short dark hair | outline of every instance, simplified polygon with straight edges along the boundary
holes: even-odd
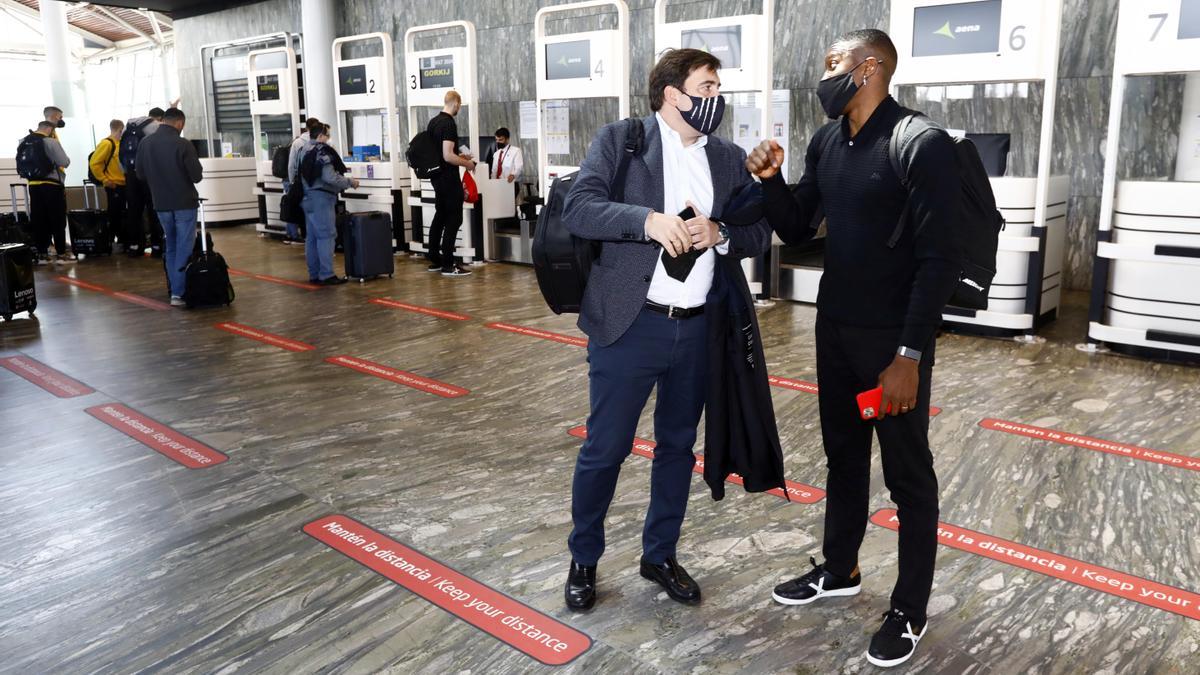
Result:
[[[499,137],[510,138],[511,136],[509,129],[505,127],[500,127],[495,131],[494,136]]]
[[[187,118],[182,110],[173,107],[165,111],[163,115],[163,121],[167,122],[182,121]]]
[[[62,114],[63,110],[55,106],[48,106],[43,109],[43,116],[46,117],[53,113],[57,113]]]
[[[322,124],[317,118],[313,117],[309,117],[305,123],[305,127],[310,133],[315,129],[321,126]]]
[[[164,110],[158,107],[153,107],[148,111],[148,116],[155,119],[161,119],[164,115]]]
[[[56,125],[48,121],[43,120],[39,123],[37,127],[37,131],[49,130],[53,130]]]
[[[889,78],[896,70],[898,63],[898,52],[888,33],[878,29],[860,29],[844,33],[835,40],[835,44],[843,43],[855,46],[864,46],[882,55],[883,69]]]
[[[314,139],[321,135],[330,136],[330,124],[319,123],[314,127],[310,129],[310,138]]]
[[[685,48],[683,49],[672,49],[665,52],[651,71],[649,77],[649,93],[651,109],[656,112],[662,107],[664,100],[663,90],[667,86],[673,86],[682,91],[687,78],[696,70],[702,68],[711,68],[714,72],[720,69],[720,59],[707,52],[695,49]]]

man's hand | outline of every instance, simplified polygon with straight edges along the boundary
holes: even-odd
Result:
[[[114,189],[116,186],[115,182],[114,182],[110,180],[106,180],[104,181],[103,182],[103,186],[108,189]]]
[[[745,165],[749,172],[762,179],[767,179],[778,173],[783,163],[785,154],[783,149],[774,139],[761,142],[748,156]]]
[[[698,249],[706,249],[714,247],[720,240],[718,227],[716,223],[701,213],[699,208],[689,200],[685,203],[696,213],[701,214],[684,222],[685,226],[688,230],[692,246]]]
[[[645,232],[649,238],[660,243],[666,253],[672,257],[676,257],[685,252],[691,247],[691,233],[681,217],[652,212],[648,215],[645,225]]]
[[[509,183],[513,183],[516,177],[515,174],[510,174],[507,178],[507,182]]]
[[[896,354],[891,364],[879,375],[878,384],[883,387],[881,408],[879,414],[881,418],[885,413],[894,416],[911,412],[916,407],[918,388],[920,380],[917,361]]]
[[[360,184],[358,179],[352,177],[350,180],[351,187],[355,189],[357,189],[358,188]]]

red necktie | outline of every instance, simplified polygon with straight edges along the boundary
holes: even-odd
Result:
[[[496,177],[497,179],[502,178],[503,159],[507,149],[502,150],[497,160]]]

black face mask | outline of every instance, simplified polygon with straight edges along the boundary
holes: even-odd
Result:
[[[709,135],[718,128],[722,120],[726,105],[725,97],[719,95],[715,97],[704,98],[687,95],[692,103],[692,108],[688,111],[680,111],[681,116],[686,123],[702,135]]]
[[[507,147],[507,143],[500,142],[496,142],[496,149],[501,150]]]
[[[865,59],[846,73],[825,79],[820,81],[817,88],[817,95],[822,107],[830,119],[838,119],[860,88],[853,80],[853,73],[867,61]]]
[[[57,128],[64,128],[65,126],[65,121],[64,119],[60,119],[56,124]]]

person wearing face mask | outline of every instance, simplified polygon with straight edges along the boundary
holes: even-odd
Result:
[[[515,183],[523,171],[523,155],[521,149],[511,143],[510,132],[506,127],[501,127],[495,131],[495,145],[485,160],[490,168],[491,177],[498,180],[505,180],[509,183],[514,185],[514,193],[517,187]]]
[[[565,203],[561,221],[577,237],[601,242],[601,254],[591,268],[578,324],[588,336],[590,415],[574,472],[572,492],[573,528],[568,539],[571,561],[565,587],[566,607],[577,612],[592,608],[597,598],[597,565],[605,547],[604,519],[614,494],[622,461],[630,454],[638,420],[652,390],[658,389],[654,418],[655,455],[652,466],[650,498],[642,536],[641,576],[660,585],[677,602],[693,606],[701,601],[701,588],[677,561],[677,546],[686,509],[695,459],[693,449],[708,384],[708,309],[715,282],[729,280],[729,264],[744,284],[737,260],[762,254],[770,245],[770,229],[760,216],[752,225],[727,227],[720,222],[724,205],[754,182],[743,168],[745,153],[733,143],[712,135],[721,123],[726,101],[720,96],[719,59],[698,49],[681,49],[665,52],[648,77],[651,117],[605,126],[593,140]],[[620,169],[628,137],[642,129],[642,151]],[[679,214],[691,208],[686,220]]]
[[[880,30],[857,30],[840,37],[826,54],[825,73],[816,93],[831,122],[815,133],[806,151],[804,176],[790,189],[777,172],[784,159],[781,147],[766,141],[752,152],[745,165],[763,181],[766,217],[784,242],[795,245],[811,237],[823,214],[827,227],[825,261],[817,302],[816,342],[820,416],[828,469],[823,562],[795,580],[776,586],[773,597],[779,603],[795,606],[858,593],[861,586],[858,553],[869,517],[872,428],[879,438],[885,482],[899,511],[899,575],[891,596],[891,607],[867,649],[870,663],[890,667],[908,660],[927,631],[926,607],[932,584],[937,543],[938,487],[928,440],[929,406],[936,330],[960,273],[954,231],[960,208],[960,185],[951,138],[937,126],[922,124],[899,141],[899,159],[910,180],[906,190],[889,161],[889,142],[899,120],[911,114],[887,94],[898,54],[889,37]],[[855,395],[882,385],[885,417],[862,421]],[[908,225],[893,246],[889,241],[907,208]]]

